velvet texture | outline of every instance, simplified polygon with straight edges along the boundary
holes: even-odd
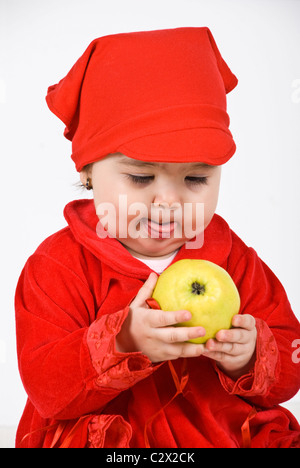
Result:
[[[118,34],[95,39],[64,78],[57,84],[49,87],[46,99],[50,110],[66,124],[65,135],[72,143],[72,157],[79,172],[86,164],[99,160],[113,152],[121,152],[130,157],[146,161],[175,162],[201,161],[208,164],[217,165],[225,163],[234,153],[236,148],[229,127],[229,117],[226,111],[226,94],[236,86],[237,79],[223,59],[209,28],[178,28],[165,30]]]
[[[154,365],[141,353],[118,353],[115,348],[115,338],[128,314],[128,306],[152,270],[129,254],[116,239],[98,239],[96,232],[97,219],[93,201],[81,200],[66,205],[65,216],[69,226],[45,240],[28,260],[20,277],[16,292],[16,315],[19,368],[28,399],[17,433],[17,447],[205,447],[229,448],[247,446],[256,447],[300,447],[300,428],[294,417],[278,404],[289,399],[298,391],[300,382],[299,365],[292,360],[292,342],[300,336],[299,323],[293,313],[282,285],[253,249],[247,247],[231,230],[222,218],[216,214],[205,231],[204,246],[199,250],[187,250],[183,246],[173,261],[185,258],[201,258],[215,262],[229,272],[238,288],[241,296],[241,313],[252,314],[256,319],[258,333],[255,365],[249,373],[234,381],[218,369],[214,362],[206,357],[172,361],[174,372],[167,362]]]

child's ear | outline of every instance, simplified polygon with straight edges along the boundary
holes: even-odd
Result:
[[[85,186],[85,185],[87,181],[87,172],[86,170],[82,170],[80,173],[80,180],[82,185]]]
[[[92,178],[92,173],[93,163],[92,163],[83,167],[83,168],[80,172],[80,180],[83,186],[84,185],[85,187],[88,178]]]

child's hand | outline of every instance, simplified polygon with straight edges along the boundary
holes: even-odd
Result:
[[[252,368],[255,355],[257,332],[254,316],[246,314],[244,315],[234,315],[232,322],[233,328],[229,330],[220,330],[216,335],[215,339],[211,339],[207,341],[204,354],[208,357],[217,361],[218,367],[232,378],[237,379],[242,375],[248,372]]]
[[[149,277],[140,290],[131,304],[128,316],[124,322],[121,330],[116,339],[116,346],[118,351],[123,352],[134,352],[139,351],[146,355],[153,362],[157,362],[176,359],[182,357],[193,357],[198,356],[203,353],[204,348],[202,344],[185,343],[188,339],[200,337],[205,335],[205,331],[203,327],[174,327],[175,324],[189,320],[191,316],[190,312],[184,310],[174,311],[166,311],[150,309],[145,301],[151,297],[157,280],[156,274],[151,273]]]

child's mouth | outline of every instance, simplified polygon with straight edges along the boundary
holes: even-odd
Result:
[[[173,221],[161,223],[159,223],[151,219],[142,218],[141,223],[144,226],[148,233],[148,236],[152,238],[170,238],[173,233],[174,233],[177,223]]]

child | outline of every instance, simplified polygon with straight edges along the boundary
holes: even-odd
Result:
[[[49,107],[66,125],[65,136],[72,141],[73,158],[84,186],[93,190],[94,200],[71,201],[64,210],[68,226],[44,241],[26,263],[16,290],[17,339],[20,373],[29,398],[17,432],[16,447],[192,447],[223,448],[246,447],[300,447],[300,427],[290,412],[278,405],[296,395],[300,381],[299,363],[293,358],[294,344],[300,336],[300,327],[279,281],[253,250],[245,245],[221,217],[215,214],[222,165],[234,154],[235,148],[226,111],[226,94],[236,86],[237,80],[221,56],[211,33],[208,28],[180,28],[176,29],[113,35],[93,41],[65,78],[48,90],[47,101]],[[173,327],[189,319],[190,313],[184,310],[165,312],[149,301],[159,274],[170,264],[184,258],[207,259],[227,269],[238,288],[241,299],[240,313],[233,318],[233,329],[221,331],[204,345],[187,341],[205,334],[203,327]],[[200,225],[198,206],[205,206]]]

